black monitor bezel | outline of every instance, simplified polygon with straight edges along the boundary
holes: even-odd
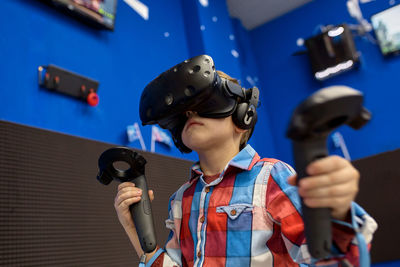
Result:
[[[114,17],[112,25],[110,25],[99,20],[93,15],[91,15],[91,12],[96,13],[96,12],[84,7],[80,7],[78,4],[74,4],[74,8],[72,9],[70,8],[68,3],[66,3],[71,1],[69,0],[41,0],[71,16],[76,18],[95,28],[101,29],[105,29],[109,30],[114,31],[115,25],[115,19],[117,11],[117,4],[118,0],[114,0]]]

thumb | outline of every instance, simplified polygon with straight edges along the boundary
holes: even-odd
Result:
[[[289,184],[293,186],[297,186],[297,175],[292,175],[294,176],[290,176],[287,181],[288,181]]]
[[[148,192],[150,200],[153,201],[154,199],[154,194],[153,190],[149,190]]]

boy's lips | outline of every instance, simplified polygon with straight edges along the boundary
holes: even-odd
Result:
[[[204,124],[200,122],[192,119],[189,119],[186,124],[187,125],[186,128],[187,129],[194,125],[202,125]]]

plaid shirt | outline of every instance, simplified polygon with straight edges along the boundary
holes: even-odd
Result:
[[[314,263],[308,252],[305,242],[304,227],[300,212],[300,202],[296,187],[290,186],[286,179],[294,174],[293,168],[282,162],[274,159],[261,159],[251,146],[247,145],[229,163],[217,179],[208,184],[204,181],[204,176],[198,163],[192,167],[191,178],[171,197],[169,205],[169,217],[166,221],[167,228],[171,230],[169,237],[164,249],[159,249],[146,266],[278,266],[298,266],[302,263]],[[358,250],[354,242],[354,232],[351,225],[343,222],[333,222],[332,226],[334,245],[332,251],[332,259],[344,258],[358,266]],[[354,202],[352,208],[356,214],[351,220],[357,220],[362,227],[365,240],[370,243],[376,224],[373,219],[360,208]]]

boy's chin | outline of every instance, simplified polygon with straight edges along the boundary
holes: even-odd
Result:
[[[193,133],[189,135],[183,135],[182,137],[182,141],[185,146],[196,152],[201,152],[205,151],[214,150],[218,148],[221,148],[226,147],[227,143],[229,145],[234,145],[229,142],[229,138],[227,136],[223,136],[211,137],[208,133],[207,135],[198,133]]]
[[[209,149],[212,145],[208,142],[201,140],[190,140],[190,142],[187,142],[183,141],[184,145],[191,149],[192,150],[198,152],[203,151]]]
[[[190,144],[186,144],[184,143],[186,147],[187,147],[192,150],[196,152],[199,152],[204,150],[204,147],[200,145]]]
[[[201,143],[193,143],[185,144],[187,147],[194,151],[199,153],[207,151],[214,150],[219,147],[219,145],[213,142],[203,142]]]

